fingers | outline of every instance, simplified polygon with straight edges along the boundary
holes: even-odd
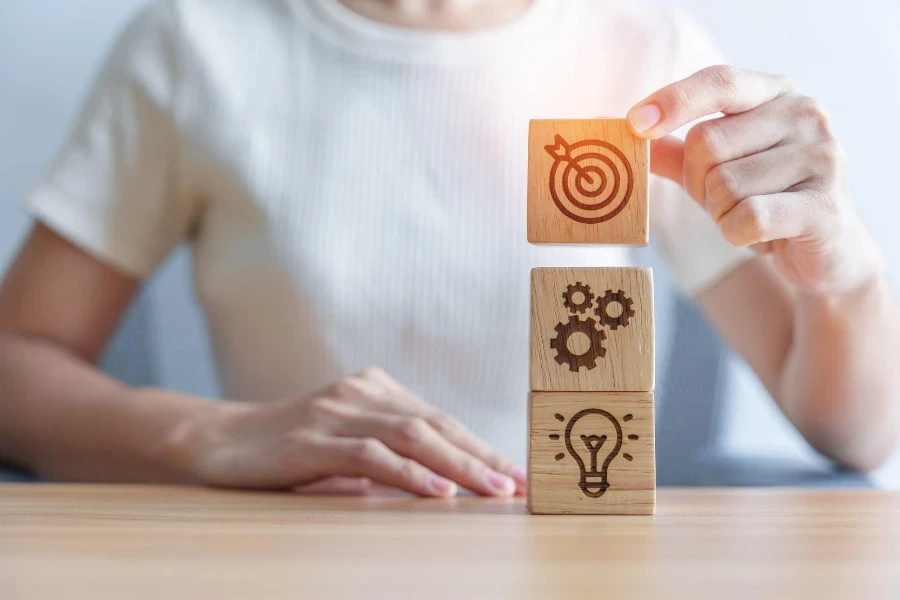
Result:
[[[394,412],[400,414],[406,414],[412,411],[422,412],[433,408],[425,402],[417,397],[382,370],[371,366],[359,372],[336,383],[327,391],[327,395],[338,398],[365,411],[375,407],[385,412]]]
[[[426,420],[419,417],[370,412],[362,412],[348,416],[342,421],[338,434],[346,436],[361,437],[371,436],[382,441],[393,451],[400,455],[414,460],[438,474],[482,495],[507,496],[515,492],[516,486],[513,480],[489,467],[484,461],[461,449],[436,431]]]
[[[353,477],[333,476],[324,478],[314,482],[295,486],[292,490],[295,493],[305,495],[350,496],[392,496],[407,495],[407,492],[376,482],[366,477]]]
[[[457,420],[441,412],[405,388],[381,369],[369,368],[338,384],[334,392],[362,411],[378,411],[402,416],[424,418],[438,433],[455,446],[481,460],[492,469],[514,480],[517,493],[525,493],[527,484],[527,476],[524,469],[497,453]]]
[[[843,151],[838,143],[828,142],[807,146],[780,146],[764,153],[722,165],[712,171],[706,182],[710,196],[710,212],[716,220],[725,239],[737,246],[755,246],[755,250],[764,252],[772,247],[766,242],[812,235],[827,237],[844,215],[839,204],[844,178],[844,164]]]
[[[683,177],[684,169],[683,170],[685,149],[683,141],[673,136],[666,136],[652,141],[651,146],[650,169],[653,174],[669,179],[680,185],[684,185]]]
[[[395,487],[420,496],[449,497],[456,495],[458,488],[454,482],[438,475],[415,460],[401,456],[379,440],[372,438],[350,438],[328,437],[322,439],[319,443],[323,464],[320,466],[335,475],[350,477],[365,477],[389,486]]]
[[[821,224],[817,222],[819,214],[826,214],[817,205],[817,197],[807,191],[797,191],[758,196],[752,196],[741,201],[720,219],[719,228],[724,238],[734,246],[743,247],[769,242],[774,240],[799,237],[808,234]]]
[[[359,377],[375,382],[381,385],[385,390],[397,392],[409,392],[406,388],[382,369],[375,367],[369,367],[359,372]]]
[[[374,401],[383,401],[391,392],[383,382],[374,377],[375,369],[367,369],[357,374],[337,381],[323,395],[342,399],[347,403],[361,408]]]
[[[814,101],[801,96],[783,96],[768,104],[744,113],[702,122],[693,127],[686,136],[683,163],[683,186],[692,198],[704,206],[706,198],[706,180],[711,170],[719,165],[763,153],[778,146],[792,146],[797,150],[822,143],[829,139],[827,120],[821,114]],[[791,160],[805,160],[805,151],[798,151],[784,157]],[[776,174],[775,170],[759,173],[760,178],[767,179]]]
[[[522,496],[527,490],[527,473],[522,467],[517,465],[494,450],[460,422],[449,415],[438,413],[427,418],[428,422],[440,435],[459,448],[481,460],[494,470],[511,478],[515,483],[516,493]]]
[[[685,141],[683,168],[684,188],[692,198],[703,206],[705,202],[706,192],[705,180],[710,170],[719,165],[764,152],[780,144],[787,143],[791,128],[777,107],[765,106],[746,113],[702,122],[693,127],[687,134]]]
[[[371,495],[375,487],[374,483],[371,479],[362,477],[328,477],[311,483],[295,486],[292,490],[293,492],[306,495],[347,495],[352,496],[367,495]]]
[[[700,118],[718,113],[732,114],[744,112],[762,105],[792,90],[793,86],[787,78],[721,65],[706,68],[680,81],[670,84],[647,97],[630,110],[627,117],[636,134],[649,139],[656,139],[671,133],[683,126]]]
[[[780,193],[821,174],[816,162],[802,159],[803,150],[796,146],[778,146],[762,153],[717,165],[706,174],[704,184],[705,209],[717,223],[742,200],[750,197]]]
[[[524,469],[499,454],[455,418],[439,411],[422,400],[421,404],[413,401],[407,404],[398,404],[392,407],[395,412],[400,415],[422,418],[439,434],[451,444],[482,461],[492,469],[515,481],[516,493],[525,494],[527,487],[527,475]]]

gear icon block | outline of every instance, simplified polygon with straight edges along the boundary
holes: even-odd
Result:
[[[530,390],[537,392],[651,392],[655,387],[654,358],[655,352],[652,273],[650,269],[637,267],[538,267],[531,271]]]

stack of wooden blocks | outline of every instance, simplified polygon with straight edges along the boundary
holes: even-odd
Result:
[[[652,514],[655,508],[654,379],[654,333],[652,272],[645,268],[536,268],[531,273],[531,324],[529,438],[529,510],[535,514]],[[633,135],[623,119],[531,121],[529,136],[528,241],[533,243],[594,244],[646,244],[648,239],[648,189],[649,143]]]

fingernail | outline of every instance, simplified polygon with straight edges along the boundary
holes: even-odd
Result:
[[[429,480],[429,486],[431,490],[440,496],[446,497],[455,496],[457,492],[457,486],[454,482],[439,476],[431,476]]]
[[[659,123],[662,116],[660,108],[655,104],[648,104],[634,109],[630,111],[627,118],[634,130],[638,133],[644,133]]]
[[[512,479],[502,474],[495,471],[489,470],[486,477],[488,484],[503,495],[508,495],[513,493],[515,489],[515,484]]]
[[[517,484],[521,484],[523,486],[527,485],[527,472],[524,468],[520,466],[516,466],[512,471],[511,475]]]

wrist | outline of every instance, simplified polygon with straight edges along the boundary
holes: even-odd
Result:
[[[874,251],[864,259],[853,261],[847,268],[852,271],[852,276],[844,277],[844,284],[810,292],[800,292],[800,301],[808,307],[814,307],[834,313],[844,319],[865,307],[868,312],[876,314],[880,312],[879,307],[883,306],[890,297],[889,287],[885,278],[884,262],[878,250],[873,244]]]
[[[246,409],[241,403],[218,400],[203,400],[171,426],[164,437],[162,456],[167,466],[190,483],[199,484],[209,484],[206,466],[218,450],[228,443],[227,423],[231,421],[233,415]]]
[[[851,244],[856,250],[856,259],[852,261],[851,269],[855,272],[856,277],[851,279],[855,285],[848,286],[844,292],[848,295],[853,296],[873,290],[885,282],[885,259],[877,243],[860,219],[856,216],[852,229],[856,232],[851,237]]]
[[[800,286],[801,295],[820,302],[839,304],[854,300],[861,294],[866,294],[884,281],[885,261],[880,249],[858,216],[854,213],[843,220],[843,225],[828,236],[818,242],[811,242],[818,247],[820,269],[817,284],[812,286]]]

